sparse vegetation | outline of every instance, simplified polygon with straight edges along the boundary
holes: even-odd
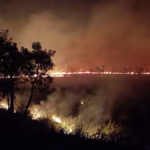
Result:
[[[46,75],[46,71],[53,69],[54,65],[51,58],[55,55],[55,51],[49,50],[43,50],[40,42],[33,42],[31,51],[23,47],[18,49],[17,44],[10,38],[8,38],[8,30],[0,31],[0,71],[1,75],[0,82],[1,83],[0,88],[1,97],[0,108],[0,121],[2,122],[0,126],[0,133],[11,134],[11,138],[6,138],[8,143],[12,138],[17,137],[17,143],[22,144],[23,140],[18,138],[18,134],[21,134],[21,138],[27,132],[25,139],[29,142],[31,142],[27,140],[30,136],[37,139],[38,143],[35,148],[43,148],[38,146],[46,140],[45,147],[50,146],[59,149],[66,149],[77,148],[73,143],[77,141],[78,145],[82,142],[82,146],[78,149],[86,148],[91,150],[93,143],[97,145],[96,149],[113,146],[113,148],[118,149],[120,144],[127,148],[143,148],[143,146],[149,147],[150,131],[150,109],[149,92],[150,86],[148,77],[142,78],[142,73],[144,70],[142,67],[138,69],[139,74],[131,77],[124,76],[125,78],[121,76],[105,75],[104,72],[105,66],[102,64],[102,69],[96,67],[97,72],[104,73],[95,75],[93,79],[90,75],[87,75],[80,77],[78,82],[76,77],[71,78],[64,78],[61,85],[56,81],[52,88],[49,87],[53,80],[52,78]],[[77,69],[71,66],[68,66],[68,72],[72,72]],[[128,72],[128,70],[125,66],[123,72]],[[58,147],[57,143],[58,140],[62,146]],[[24,114],[24,120],[19,120],[22,116]],[[64,144],[68,139],[71,143]],[[50,137],[51,141],[49,145],[48,141]],[[41,139],[41,135],[44,135],[43,139]],[[5,141],[2,137],[0,140]],[[76,84],[72,84],[73,81]]]

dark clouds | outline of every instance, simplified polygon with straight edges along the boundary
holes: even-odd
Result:
[[[64,68],[69,64],[84,67],[94,66],[105,64],[106,68],[114,68],[126,66],[131,68],[141,66],[149,67],[150,65],[149,61],[150,53],[150,0],[121,0],[123,1],[115,0],[97,0],[93,1],[81,0],[40,0],[28,0],[24,1],[18,0],[7,0],[5,1],[0,1],[0,28],[9,28],[13,36],[18,43],[27,47],[29,47],[33,41],[37,40],[42,42],[44,48],[54,49],[57,51],[54,62],[58,68]]]

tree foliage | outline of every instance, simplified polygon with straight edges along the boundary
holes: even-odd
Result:
[[[51,77],[48,77],[44,78],[44,77],[46,74],[46,72],[52,69],[53,69],[54,64],[51,57],[53,57],[55,53],[55,51],[49,50],[47,52],[46,48],[45,50],[43,50],[40,42],[34,42],[32,45],[32,52],[30,54],[30,59],[29,66],[30,66],[27,72],[29,73],[28,79],[29,79],[31,84],[32,84],[31,90],[31,94],[29,98],[29,101],[26,108],[25,113],[27,113],[27,111],[30,105],[33,95],[34,90],[37,90],[42,92],[46,91],[49,87],[50,83],[53,81]]]
[[[25,113],[27,112],[28,108],[29,107],[35,90],[44,91],[49,88],[50,82],[51,84],[53,80],[52,78],[48,76],[45,79],[44,76],[45,76],[47,71],[53,69],[54,64],[51,58],[55,55],[55,51],[51,50],[42,49],[42,46],[40,42],[36,42],[32,43],[32,50],[28,50],[27,48],[23,47],[19,48],[17,47],[17,43],[13,42],[13,38],[9,38],[9,31],[7,30],[1,30],[0,33],[0,69],[1,77],[2,77],[0,81],[3,86],[0,87],[0,91],[3,95],[8,97],[8,105],[9,103],[9,96],[11,100],[11,102],[10,109],[13,114],[14,110],[14,104],[15,92],[20,89],[18,89],[17,86],[19,83],[30,82],[31,84],[31,93],[29,99],[28,104],[26,108]]]

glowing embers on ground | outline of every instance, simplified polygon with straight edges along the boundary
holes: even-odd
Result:
[[[57,131],[63,130],[65,134],[76,134],[80,129],[80,132],[81,136],[85,136],[87,138],[94,138],[101,139],[103,134],[108,135],[109,137],[109,135],[114,133],[117,134],[121,133],[122,129],[122,127],[118,125],[116,125],[112,122],[111,122],[107,124],[95,124],[92,122],[84,122],[83,118],[80,115],[75,117],[70,116],[66,117],[57,114],[57,113],[56,109],[48,109],[50,110],[41,109],[40,105],[34,105],[29,108],[30,114],[33,120],[39,120],[45,118],[49,120],[49,122],[55,129]],[[7,109],[8,109],[7,103],[8,102],[4,100],[0,102],[0,108]],[[84,104],[84,100],[80,101],[82,106]],[[109,140],[108,138],[107,140]]]
[[[0,103],[0,108],[2,108],[8,110],[8,105],[6,101],[7,100],[2,100]]]
[[[81,102],[82,106],[84,103],[82,100]]]
[[[59,129],[63,129],[65,134],[73,134],[77,126],[76,119],[77,118],[67,117],[62,117],[61,121],[62,120],[61,124],[59,124]]]
[[[121,132],[122,130],[121,126],[116,125],[112,122],[110,122],[106,124],[102,123],[98,124],[96,122],[96,125],[93,121],[91,122],[87,122],[83,120],[82,116],[79,115],[79,116],[74,117],[70,116],[66,117],[62,116],[57,113],[56,109],[52,110],[53,109],[47,110],[43,109],[43,110],[38,106],[40,105],[35,105],[30,108],[30,113],[32,117],[33,120],[37,120],[45,118],[49,120],[49,122],[55,129],[57,131],[63,130],[65,134],[75,134],[78,132],[78,128],[80,130],[81,136],[85,136],[87,138],[94,138],[101,139],[103,134],[108,135],[108,136],[113,133],[115,133],[116,134]],[[84,101],[82,100],[80,104],[83,105],[84,105]]]
[[[8,110],[9,108],[8,109],[8,104],[6,100],[4,98],[1,102],[0,100],[0,108]],[[16,109],[14,107],[14,113],[16,113]]]
[[[37,106],[39,105],[35,105],[35,106],[30,107],[30,114],[33,120],[37,120],[45,118],[47,118],[51,121],[54,122],[54,126],[57,131],[61,130],[62,128],[64,131],[64,133],[68,134],[72,133],[74,128],[75,128],[75,123],[73,123],[73,118],[71,121],[71,118],[59,117],[55,114],[53,113],[55,112],[51,111],[49,113],[48,109],[47,112],[40,110],[41,109]]]
[[[55,116],[52,116],[52,120],[53,120],[58,123],[61,123],[63,121],[59,120],[61,119]]]
[[[33,107],[30,108],[30,114],[33,120],[35,120],[39,119],[43,117],[39,110],[37,109],[39,108],[37,108],[33,106]]]

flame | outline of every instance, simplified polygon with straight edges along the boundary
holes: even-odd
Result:
[[[37,120],[43,117],[39,110],[38,111],[38,107],[37,109],[34,105],[33,107],[30,107],[30,115],[31,115],[33,120]]]
[[[56,77],[62,77],[71,75],[75,75],[82,74],[82,75],[89,74],[96,74],[105,75],[103,74],[108,75],[113,75],[118,74],[116,75],[120,74],[121,75],[123,74],[126,75],[124,74],[129,75],[134,75],[139,73],[133,72],[129,72],[125,73],[119,72],[111,72],[107,71],[103,72],[93,72],[87,71],[85,72],[56,72],[46,73],[48,74],[41,76],[44,77],[49,77],[47,76]],[[143,72],[140,74],[146,75],[150,75],[150,72]],[[34,74],[33,77],[37,77],[37,74]],[[27,75],[26,77],[28,77]]]
[[[82,106],[84,103],[82,100],[81,102]]]
[[[60,120],[61,119],[55,116],[52,116],[52,120],[53,120],[58,123],[62,123],[62,121]]]
[[[6,101],[4,100],[0,102],[0,108],[2,108],[8,110],[8,105]]]
[[[131,72],[124,73],[120,72],[108,72],[110,71],[102,72],[91,72],[87,71],[85,72],[54,72],[46,74],[52,77],[64,77],[66,75],[70,75],[85,74],[99,74],[103,75],[104,74],[106,75],[111,74],[115,74],[113,75],[118,74],[127,74],[132,75],[137,74],[139,73]],[[150,75],[150,72],[144,72],[140,74],[146,75]]]
[[[60,116],[58,117],[57,113],[52,112],[51,111],[49,115],[48,113],[47,116],[38,108],[40,107],[35,106],[30,108],[30,114],[32,114],[32,119],[35,120],[45,117],[46,117],[55,122],[54,126],[56,130],[57,131],[59,132],[62,128],[65,134],[75,134],[76,130],[81,123],[79,120],[81,120],[80,117],[76,117],[74,118],[70,116],[71,117],[64,117]],[[114,127],[114,123],[110,123],[106,125],[100,125],[102,124],[96,125],[95,125],[91,123],[85,123],[83,124],[82,125],[82,129],[81,134],[87,138],[95,138],[99,139],[101,138],[101,134],[103,133],[107,135],[114,132],[115,129],[114,128],[117,128],[118,131],[116,132],[120,133],[121,131],[121,127],[116,125],[115,127]],[[81,103],[83,102],[82,100]],[[53,113],[53,116],[52,114]]]
[[[63,129],[64,133],[67,134],[75,134],[76,129],[78,129],[78,127],[81,123],[80,121],[79,123],[80,117],[76,117],[74,118],[70,116],[71,117],[64,117],[60,116],[58,117],[57,113],[55,113],[52,111],[51,110],[49,114],[45,113],[45,110],[41,111],[39,105],[33,105],[35,106],[30,106],[30,114],[33,120],[37,120],[46,117],[44,118],[49,118],[49,119],[54,121],[55,122],[54,126],[57,132],[58,130],[58,133],[60,129]],[[110,123],[104,126],[100,125],[95,125],[91,123],[84,123],[86,124],[82,124],[82,129],[81,134],[87,138],[95,138],[100,139],[101,137],[101,133],[105,133],[107,135],[114,132],[115,128],[114,130],[114,124],[112,123]],[[1,103],[0,101],[0,108],[8,109],[7,103],[4,99]],[[119,126],[115,126],[118,130],[118,133],[121,132],[121,127]],[[83,104],[83,101],[81,101],[81,104]],[[100,134],[99,132],[100,130]],[[16,113],[16,110],[15,111]]]
[[[8,110],[8,108],[9,108],[7,103],[6,100],[4,100],[0,102],[0,108],[2,108]],[[14,113],[16,113],[16,109],[14,109]]]

